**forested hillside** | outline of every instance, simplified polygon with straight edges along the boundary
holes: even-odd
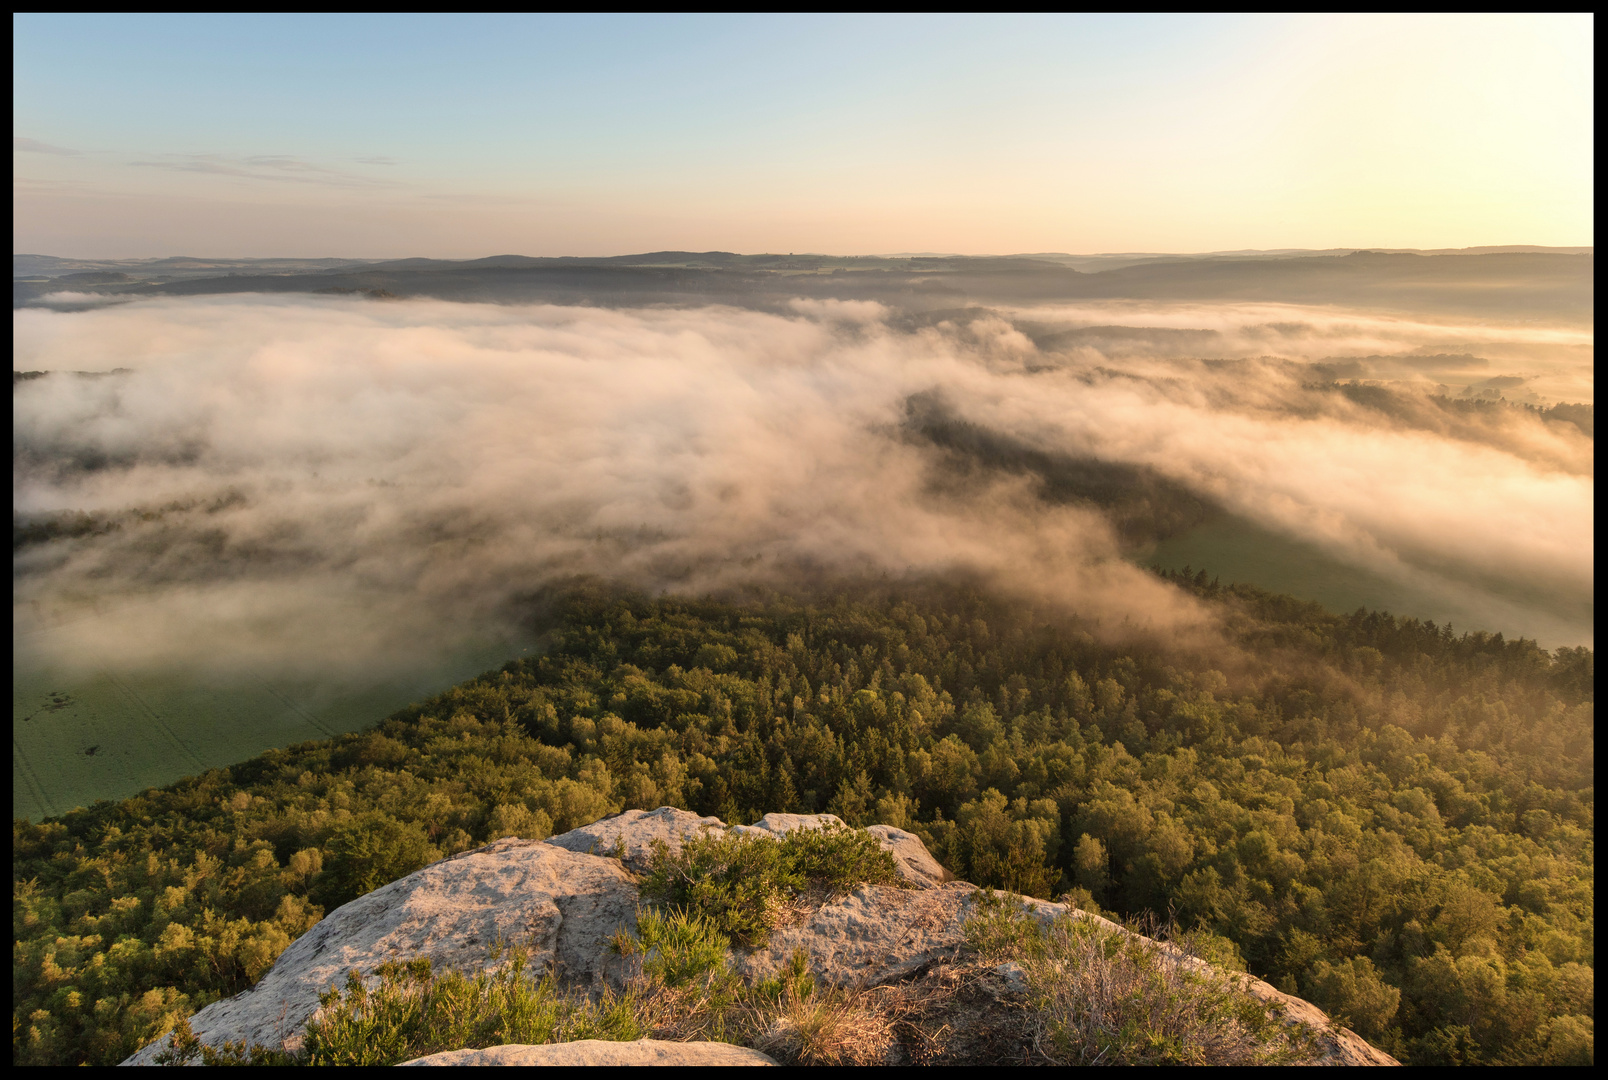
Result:
[[[14,1063],[115,1062],[202,1004],[247,988],[322,912],[444,855],[508,834],[540,838],[624,808],[671,805],[747,822],[768,811],[830,811],[857,825],[884,822],[914,830],[959,878],[1128,914],[1151,909],[1212,932],[1249,970],[1315,1002],[1408,1063],[1588,1063],[1593,1057],[1593,655],[1362,612],[1345,617],[1246,587],[1221,588],[1185,573],[1174,580],[1220,607],[1231,643],[1211,662],[1157,645],[1105,645],[1075,621],[967,589],[869,590],[813,606],[778,598],[747,604],[638,599],[581,587],[557,602],[549,649],[398,714],[369,732],[288,748],[154,792],[14,829]]]

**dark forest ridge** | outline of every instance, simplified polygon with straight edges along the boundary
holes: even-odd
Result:
[[[971,261],[1028,260],[1068,266],[1108,268],[1157,260],[1268,259],[1345,256],[1362,250],[1383,254],[1448,255],[1510,254],[1594,254],[1593,246],[1553,247],[1530,245],[1502,245],[1463,248],[1419,249],[1404,248],[1246,249],[1193,253],[1163,252],[1108,252],[1081,254],[1058,252],[1015,253],[1004,255],[971,255],[948,252],[908,252],[855,256],[803,253],[745,255],[721,251],[668,251],[612,256],[530,256],[503,254],[466,260],[417,257],[397,260],[326,257],[209,257],[179,256],[115,259],[72,258],[22,253],[14,254],[14,279],[54,278],[81,271],[108,270],[136,270],[160,276],[247,269],[271,273],[294,273],[355,267],[386,268],[456,266],[500,266],[587,263],[606,265],[765,265],[771,261],[800,259],[846,265],[905,264],[913,260],[964,260]]]
[[[1485,248],[1446,253],[1390,251],[1217,253],[1193,256],[1127,255],[915,256],[903,257],[670,251],[595,258],[504,255],[461,261],[419,258],[372,262],[331,259],[245,259],[73,260],[34,255],[14,255],[13,307],[29,306],[61,291],[116,297],[243,293],[344,293],[504,303],[543,302],[608,306],[721,303],[769,309],[797,297],[875,300],[902,310],[927,311],[966,302],[1023,303],[1117,299],[1348,304],[1380,309],[1513,318],[1548,318],[1589,325],[1594,319],[1594,248]]]

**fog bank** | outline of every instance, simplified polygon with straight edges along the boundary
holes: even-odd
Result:
[[[785,587],[803,575],[973,574],[1097,620],[1109,632],[1210,633],[1209,614],[1126,559],[1109,500],[1055,487],[1056,469],[1130,470],[1167,499],[1187,497],[1319,545],[1339,558],[1427,589],[1575,606],[1592,591],[1593,442],[1580,429],[1520,411],[1449,413],[1423,395],[1477,396],[1480,381],[1503,377],[1589,402],[1589,333],[1417,323],[1335,311],[1232,307],[974,310],[911,320],[872,302],[798,301],[786,315],[725,308],[627,310],[247,295],[142,301],[96,310],[14,312],[15,368],[58,373],[14,385],[14,623],[25,655],[30,635],[48,625],[52,664],[397,669],[521,617],[520,598],[564,575],[594,574],[652,590],[715,591],[753,582]],[[1325,384],[1358,372],[1392,388],[1389,408]],[[918,404],[978,438],[946,443],[914,420]],[[1458,387],[1438,367],[1473,374]],[[64,373],[132,369],[96,379]]]

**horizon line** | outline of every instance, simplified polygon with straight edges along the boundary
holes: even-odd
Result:
[[[13,258],[40,258],[73,261],[134,263],[170,260],[219,261],[305,261],[392,262],[416,259],[445,262],[469,262],[508,257],[540,259],[615,259],[641,255],[675,254],[790,257],[891,259],[902,258],[1068,258],[1091,259],[1141,258],[1197,258],[1265,255],[1307,255],[1316,256],[1370,252],[1385,254],[1527,253],[1557,253],[1594,254],[1594,245],[1555,245],[1509,244],[1501,245],[1473,245],[1457,248],[1415,248],[1374,245],[1315,248],[1224,249],[1193,252],[1139,251],[1071,252],[1052,251],[987,253],[920,251],[853,253],[815,252],[738,252],[719,249],[663,249],[606,254],[526,255],[508,251],[476,256],[451,257],[423,255],[401,256],[307,255],[167,255],[111,257],[54,255],[42,252],[13,252]]]

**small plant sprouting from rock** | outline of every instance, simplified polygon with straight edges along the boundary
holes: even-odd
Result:
[[[624,956],[641,955],[640,975],[631,980],[629,997],[638,1009],[639,1021],[645,1030],[677,1041],[702,1040],[743,1042],[729,1025],[737,1016],[735,1009],[747,990],[729,963],[730,938],[707,916],[684,909],[659,910],[638,908],[636,933],[619,932],[613,941],[614,950]]]
[[[868,1064],[882,1061],[892,1041],[890,1015],[862,994],[818,987],[801,949],[778,974],[747,986],[728,965],[730,944],[763,945],[790,900],[808,892],[820,899],[865,884],[903,885],[892,856],[863,830],[831,826],[795,829],[778,838],[734,832],[693,838],[676,853],[656,840],[643,896],[659,904],[661,910],[639,909],[637,935],[616,937],[617,952],[644,951],[642,985],[635,1000],[650,1003],[651,1025],[661,1036],[735,1040],[796,1064]]]
[[[618,950],[625,956],[637,951],[644,953],[643,974],[672,988],[678,988],[712,975],[724,982],[729,972],[726,963],[730,945],[729,938],[716,927],[712,919],[684,910],[657,911],[650,909],[639,909],[637,915],[637,932],[634,938],[626,935],[616,939],[621,945]]]
[[[692,838],[674,853],[661,840],[653,843],[650,874],[642,889],[644,896],[662,905],[678,908],[710,920],[714,928],[744,946],[760,945],[767,939],[789,897],[810,888],[836,894],[862,884],[901,884],[892,856],[883,850],[875,838],[861,830],[838,827],[794,829],[778,839],[736,832]]]
[[[1036,1025],[1038,1051],[1052,1063],[1066,1065],[1240,1065],[1289,1064],[1308,1059],[1313,1048],[1310,1033],[1284,1024],[1275,1012],[1239,990],[1228,976],[1201,960],[1188,937],[1158,926],[1138,927],[1132,934],[1085,917],[1062,915],[1045,925],[1017,899],[987,891],[978,895],[978,911],[966,924],[968,943],[985,958],[1016,962],[1024,972]]]
[[[679,908],[707,919],[714,928],[747,946],[764,942],[776,921],[785,898],[804,885],[804,878],[787,864],[780,842],[729,832],[719,836],[703,836],[688,841],[674,854],[661,840],[653,842],[650,875],[641,888],[643,896],[667,907]]]

